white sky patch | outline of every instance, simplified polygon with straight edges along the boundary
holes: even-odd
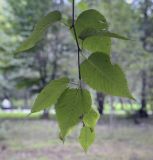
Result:
[[[133,1],[134,0],[124,0],[128,3],[131,4]],[[75,0],[76,3],[80,2],[82,0]],[[68,3],[68,0],[63,0],[67,3]]]
[[[131,2],[132,4],[133,0],[126,0],[126,2],[130,4]]]
[[[82,0],[75,0],[76,3],[80,2]],[[63,0],[67,3],[69,3],[68,0]]]

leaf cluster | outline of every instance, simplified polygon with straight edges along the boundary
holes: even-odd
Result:
[[[76,30],[76,35],[72,35],[79,40],[78,42],[82,51],[86,50],[90,52],[90,56],[83,61],[80,65],[82,80],[86,84],[97,91],[102,92],[109,95],[125,97],[129,98],[134,99],[131,94],[128,88],[127,81],[123,72],[119,65],[111,63],[110,55],[111,47],[111,38],[116,38],[126,40],[128,40],[128,38],[109,31],[109,26],[105,17],[98,11],[93,9],[89,9],[81,13],[76,20],[74,26]],[[66,136],[68,135],[73,128],[75,126],[81,122],[82,123],[82,127],[79,138],[80,143],[86,152],[89,147],[94,141],[95,137],[95,133],[94,129],[97,122],[99,118],[99,113],[92,107],[92,103],[91,96],[88,90],[83,88],[82,85],[75,88],[70,88],[71,81],[66,77],[64,77],[59,79],[51,81],[48,85],[47,84],[37,97],[32,108],[32,113],[48,108],[52,106],[55,106],[57,120],[59,125],[60,131],[59,138],[64,141]],[[30,37],[17,49],[16,54],[27,50],[35,46],[42,38],[47,29],[56,22],[60,22],[65,24],[65,18],[63,21],[62,14],[58,11],[53,11],[41,19],[36,25]],[[69,30],[74,34],[70,25],[68,25]]]

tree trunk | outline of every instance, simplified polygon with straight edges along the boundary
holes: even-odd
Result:
[[[28,90],[25,90],[24,95],[24,104],[23,109],[27,109],[30,108],[29,105],[29,94]]]
[[[141,98],[141,109],[139,111],[140,117],[144,118],[148,117],[147,108],[146,110],[147,104],[147,97],[146,90],[147,82],[146,78],[147,74],[146,76],[146,71],[144,70],[143,69],[141,77],[142,79],[142,83]]]
[[[114,126],[115,122],[115,117],[114,119],[115,111],[114,102],[114,98],[112,97],[110,97],[110,109],[109,120],[109,124],[111,127]]]
[[[49,110],[48,109],[44,109],[43,112],[42,116],[40,117],[43,119],[49,119]]]
[[[150,108],[152,112],[153,115],[153,66],[150,70],[149,81],[149,100]]]
[[[104,109],[104,105],[105,95],[102,93],[98,93],[97,91],[97,98],[98,106],[98,110],[101,115],[103,115]]]
[[[52,64],[53,69],[52,70],[51,78],[49,79],[53,80],[57,77],[56,76],[58,69],[58,54],[60,53],[61,55],[62,51],[58,51],[58,47],[57,46],[59,39],[58,40],[58,35],[56,35],[55,40],[55,44],[53,50],[54,54],[54,58]],[[45,119],[49,119],[49,109],[46,109],[42,112],[44,113],[42,114],[41,118]]]

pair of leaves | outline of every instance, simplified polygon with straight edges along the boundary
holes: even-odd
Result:
[[[99,113],[92,108],[91,107],[91,98],[90,94],[87,90],[83,89],[66,89],[65,91],[58,100],[58,101],[55,107],[57,120],[59,125],[60,131],[60,137],[64,142],[65,137],[73,127],[83,120],[84,125],[85,125],[81,130],[79,138],[79,141],[85,151],[87,151],[87,150],[92,143],[94,142],[95,136],[94,128],[99,118]]]
[[[84,126],[81,130],[79,138],[79,141],[85,152],[87,152],[87,151],[90,146],[94,141],[95,137],[95,133],[94,128],[96,126],[97,122],[100,117],[99,113],[94,109],[92,107],[89,112],[84,115],[83,120]]]
[[[125,40],[128,40],[128,38],[119,35],[108,31],[108,24],[104,16],[99,12],[93,9],[89,9],[89,10],[82,12],[78,17],[75,24],[76,29],[78,37],[79,38],[83,41],[83,47],[88,50],[92,52],[98,52],[96,51],[102,52],[106,54],[110,54],[111,44],[111,38],[117,38]]]
[[[89,9],[89,10],[82,12],[78,17],[76,21],[75,26],[78,37],[79,39],[79,35],[88,28],[92,28],[96,30],[100,30],[104,29],[107,30],[108,28],[108,24],[104,16],[99,12],[93,9]],[[111,45],[111,41],[110,37],[103,36],[103,37],[98,36],[94,35],[96,36],[89,37],[84,40],[83,44],[83,48],[84,48],[92,52],[101,51],[104,53],[109,54],[110,52]],[[81,45],[81,40],[80,43]]]

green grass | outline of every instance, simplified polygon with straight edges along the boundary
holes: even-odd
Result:
[[[77,140],[79,133],[79,127],[68,137],[64,145],[62,143],[58,138],[58,133],[59,131],[57,125],[54,121],[50,120],[49,121],[43,120],[1,120],[0,123],[0,141],[0,160],[63,160],[152,160],[153,154],[153,120],[142,121],[142,125],[135,125],[132,120],[128,119],[120,119],[114,118],[114,126],[109,126],[108,119],[101,119],[98,126],[96,128],[96,138],[95,142],[89,150],[87,154],[84,153],[79,144]]]
[[[39,119],[42,113],[43,112],[37,112],[39,113],[32,114],[29,116],[28,114],[21,111],[20,110],[16,112],[8,112],[1,110],[0,111],[0,119]],[[119,103],[115,103],[117,104],[114,104],[115,108],[115,110],[114,114],[119,115],[124,115],[135,112],[136,110],[140,109],[140,105],[136,104],[132,104],[132,109],[130,104],[124,104],[124,111],[122,107]],[[105,104],[105,107],[104,112],[106,115],[109,114],[111,109],[110,110],[110,106],[109,104]],[[148,105],[148,111],[152,110],[150,109]],[[54,118],[54,115],[52,115],[50,116]]]
[[[32,114],[30,115],[26,113],[22,112],[10,112],[0,111],[0,119],[38,119],[40,117],[41,113],[40,112],[38,113]]]
[[[140,105],[135,103],[133,105],[132,103],[132,107],[130,104],[126,104],[124,103],[123,105],[124,109],[128,111],[133,109],[134,110],[138,110],[140,107]],[[119,103],[115,103],[114,106],[117,111],[120,110],[118,111],[122,110],[122,105]],[[105,106],[106,110],[110,110],[110,104],[106,104]]]
[[[0,119],[29,119],[27,118],[34,119],[38,119],[42,113],[42,112],[37,113],[33,114],[32,113],[29,117],[28,114],[21,111],[20,110],[16,112],[8,112],[1,110],[0,111]],[[131,110],[131,106],[128,104],[124,104],[124,106],[125,110],[123,110],[120,104],[116,104],[114,105],[115,107],[115,114],[121,115],[125,115],[127,112],[131,112],[135,110],[137,110],[141,107],[137,104],[133,104],[133,108]],[[105,108],[104,112],[105,114],[109,114],[110,112],[110,106],[109,104],[105,104]]]

